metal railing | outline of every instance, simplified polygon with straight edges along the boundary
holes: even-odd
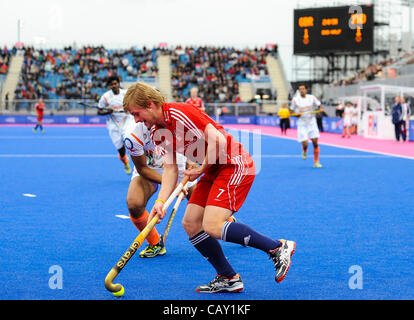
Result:
[[[235,103],[228,103],[224,102],[216,103],[206,103],[205,105],[206,113],[210,115],[229,115],[233,116],[256,115],[260,115],[277,114],[277,113],[281,106],[285,104],[289,106],[290,102],[288,101],[276,100],[278,101],[266,100],[259,100],[254,103],[247,103],[243,102]]]
[[[206,113],[218,121],[220,117],[225,116],[243,117],[244,116],[276,115],[280,107],[284,104],[289,104],[289,101],[259,101],[256,103],[205,103]],[[97,115],[97,109],[83,106],[79,104],[80,101],[92,105],[97,105],[96,101],[88,100],[43,100],[46,106],[45,115]],[[35,106],[39,100],[14,100],[7,102],[4,100],[0,100],[0,115],[35,115]],[[328,117],[336,117],[336,110],[335,106],[323,105]]]
[[[348,85],[344,86],[328,86],[324,88],[324,98],[328,100],[331,99],[335,100],[339,97],[344,96],[363,95],[361,87],[363,86],[376,84],[383,85],[387,85],[407,87],[414,87],[414,74],[409,75],[405,75],[394,78],[380,78],[369,81],[362,81],[357,84]]]
[[[231,115],[235,116],[246,115],[257,115],[259,112],[258,104],[254,103],[228,103],[222,102],[224,103],[205,103],[205,112],[211,116],[214,115]]]
[[[222,102],[218,103],[209,103],[205,104],[205,108],[208,115],[231,115],[235,116],[252,115],[257,115],[268,112],[262,112],[264,106],[273,102],[243,103],[244,102],[236,103],[231,103]],[[47,114],[96,114],[96,109],[83,106],[79,103],[81,102],[97,106],[97,102],[92,100],[62,99],[48,100],[42,100],[46,107],[45,112]],[[39,100],[30,100],[26,99],[22,100],[17,99],[9,101],[0,100],[0,114],[30,114],[35,112],[35,107]]]
[[[281,106],[284,104],[290,105],[289,101],[278,101],[260,100],[255,103],[247,103],[243,102],[235,103],[220,102],[216,103],[206,103],[205,106],[206,113],[212,116],[222,115],[239,116],[248,116],[272,114],[276,114]],[[93,106],[97,106],[97,102],[93,100],[63,99],[45,100],[42,100],[46,107],[45,114],[64,115],[94,115],[98,111],[94,108],[86,107],[80,104],[80,102],[86,103]],[[8,101],[0,99],[0,114],[35,114],[35,107],[39,100],[27,100],[29,99],[22,100],[17,99]]]
[[[97,106],[97,102],[92,100],[78,100],[72,99],[70,100],[64,99],[54,100],[42,100],[45,105],[45,114],[85,114],[96,114],[97,110],[93,108],[90,108],[80,105],[79,102],[83,102],[88,104]],[[34,100],[25,99],[23,100],[16,99],[10,101],[0,100],[0,114],[30,114],[35,112],[35,106],[39,101],[38,99]]]

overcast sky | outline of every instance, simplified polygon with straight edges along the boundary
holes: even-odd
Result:
[[[75,40],[81,44],[89,41],[116,44],[120,45],[140,42],[154,44],[161,42],[176,43],[199,43],[262,44],[279,40],[290,44],[293,12],[295,1],[287,1],[281,6],[280,1],[274,0],[122,0],[115,1],[103,0],[37,0],[20,0],[8,1],[0,0],[2,41],[15,41],[17,34],[16,28],[18,18],[23,19],[22,42],[33,42],[35,37],[42,37],[55,44],[66,43]]]
[[[90,44],[102,44],[108,47],[127,47],[133,45],[143,45],[152,46],[164,42],[170,45],[202,45],[206,44],[219,45],[247,46],[251,47],[262,46],[268,43],[277,43],[288,75],[291,71],[293,48],[293,10],[297,5],[298,0],[145,0],[29,0],[0,0],[0,45],[13,45],[17,40],[17,20],[22,19],[21,41],[28,45],[41,41],[45,41],[44,47],[58,47],[72,44],[76,41],[77,45]]]

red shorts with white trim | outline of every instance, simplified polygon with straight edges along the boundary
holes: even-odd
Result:
[[[191,196],[189,203],[198,205],[202,207],[213,206],[225,208],[234,212],[238,211],[244,202],[253,183],[255,176],[255,166],[250,154],[246,153],[241,155],[234,157],[231,164],[221,165],[215,166],[203,175],[198,182],[196,187]]]

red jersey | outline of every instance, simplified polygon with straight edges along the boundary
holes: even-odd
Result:
[[[201,109],[203,108],[203,103],[202,99],[197,97],[196,99],[189,98],[186,102],[186,103],[191,104]]]
[[[35,107],[37,114],[42,116],[45,108],[45,105],[42,103],[37,103]]]
[[[217,130],[223,134],[226,139],[227,144],[226,146],[227,154],[223,155],[221,153],[219,159],[219,164],[233,164],[238,161],[241,155],[248,155],[241,144],[235,140],[233,136],[226,132],[223,127],[215,122],[202,110],[192,105],[183,103],[166,103],[162,105],[165,123],[167,123],[166,127],[161,127],[156,125],[151,128],[151,136],[154,143],[169,151],[173,150],[174,152],[182,154],[192,161],[200,164],[204,161],[207,148],[207,144],[204,133],[208,124],[213,125]],[[203,154],[197,154],[198,151]]]

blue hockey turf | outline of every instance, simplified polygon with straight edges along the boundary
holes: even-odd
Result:
[[[414,161],[406,159],[325,146],[321,146],[322,169],[313,169],[311,156],[305,161],[300,158],[300,146],[296,141],[261,136],[261,156],[255,159],[260,170],[244,206],[236,215],[239,221],[270,237],[290,239],[298,242],[290,272],[282,283],[275,284],[273,265],[264,252],[229,243],[223,243],[224,252],[235,269],[243,278],[245,289],[242,293],[208,295],[195,292],[195,286],[211,281],[216,274],[208,262],[192,247],[180,223],[186,202],[182,204],[169,233],[166,256],[143,260],[136,254],[116,279],[125,287],[124,299],[154,300],[173,299],[241,299],[245,300],[328,299],[414,299],[414,236],[413,197]],[[45,134],[33,134],[31,127],[0,128],[0,262],[0,299],[116,299],[104,287],[104,278],[138,234],[131,222],[116,215],[127,216],[126,195],[130,178],[125,173],[105,128],[47,127]],[[58,266],[62,272],[62,288],[53,289],[55,272],[52,266]],[[356,269],[363,271],[359,280],[360,289],[353,289]],[[154,196],[147,205],[149,210],[155,200]],[[161,233],[165,225],[164,220],[158,227]]]

